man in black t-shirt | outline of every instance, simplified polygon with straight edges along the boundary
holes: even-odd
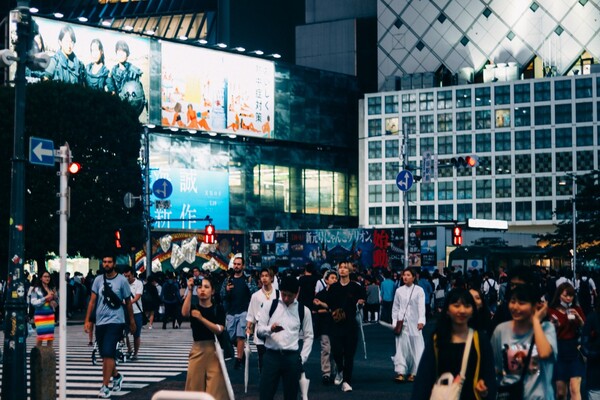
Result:
[[[315,275],[315,268],[314,264],[309,262],[305,266],[304,275],[298,279],[300,288],[298,295],[297,300],[305,306],[311,308],[315,295],[315,288],[318,281],[319,277]]]

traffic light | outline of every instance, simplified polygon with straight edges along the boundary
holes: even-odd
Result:
[[[205,228],[204,243],[209,244],[214,244],[215,242],[215,229],[214,225],[210,224],[209,224],[205,226]]]
[[[461,246],[463,242],[462,233],[462,228],[458,226],[454,226],[453,230],[452,231],[452,242],[454,246]]]
[[[122,234],[121,229],[119,229],[114,231],[115,245],[115,246],[117,249],[121,249],[122,247]]]
[[[73,162],[69,164],[68,169],[69,173],[72,174],[77,174],[81,169],[81,164],[80,164],[76,162]]]
[[[479,157],[476,155],[468,155],[470,156],[462,157],[453,157],[451,160],[451,165],[455,168],[459,168],[466,167],[470,168],[479,166]]]

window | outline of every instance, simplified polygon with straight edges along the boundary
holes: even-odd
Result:
[[[432,205],[428,205],[424,206],[421,206],[421,219],[424,220],[430,220],[432,221],[436,219],[435,216],[435,207]]]
[[[434,95],[431,91],[427,93],[420,93],[419,96],[419,110],[422,111],[430,111],[434,110]]]
[[[398,96],[396,95],[392,95],[390,96],[385,96],[385,113],[389,114],[390,113],[397,113],[398,111]]]
[[[516,107],[514,111],[515,115],[514,114],[514,119],[515,127],[530,126],[531,124],[531,108],[529,107]]]
[[[538,149],[551,148],[551,130],[549,129],[539,129],[535,131],[535,148]]]
[[[369,180],[372,181],[377,180],[381,180],[382,178],[382,167],[381,163],[369,163],[368,167],[369,173]]]
[[[410,157],[415,157],[416,155],[416,139],[412,138],[409,138],[409,142],[408,151]]]
[[[516,131],[515,134],[515,150],[527,150],[531,148],[531,132],[528,130],[524,131]]]
[[[531,186],[532,182],[531,178],[527,177],[529,178],[519,178],[515,179],[515,187],[516,197],[531,197],[532,195],[532,191]]]
[[[472,128],[471,113],[470,111],[468,112],[457,112],[456,115],[456,130],[459,131],[464,131],[473,129]]]
[[[491,168],[489,168],[491,165],[491,157],[487,156],[481,156],[480,154],[479,158],[479,162],[480,166],[483,166],[483,168],[477,168],[476,174],[480,176],[491,175]]]
[[[528,221],[532,220],[532,203],[529,201],[524,201],[522,202],[516,202],[515,205],[515,216],[517,221]]]
[[[490,203],[479,203],[477,204],[476,205],[476,217],[482,219],[492,219],[492,204]]]
[[[399,161],[394,161],[392,162],[386,162],[385,165],[385,179],[388,180],[395,180],[400,170],[400,165]]]
[[[556,219],[559,220],[564,220],[571,219],[571,200],[557,200],[556,203]]]
[[[399,201],[399,194],[400,192],[396,184],[387,184],[385,185],[386,197],[386,202],[390,203]]]
[[[457,181],[457,199],[461,200],[468,199],[472,199],[472,181],[470,180],[461,180]]]
[[[571,80],[559,80],[554,82],[555,100],[566,100],[571,99]]]
[[[534,98],[536,102],[543,101],[549,101],[551,97],[550,94],[550,83],[548,82],[538,82],[534,84],[534,94],[535,92]]]
[[[481,87],[475,89],[475,103],[476,107],[487,106],[491,105],[490,87]]]
[[[510,202],[502,202],[500,203],[496,203],[496,219],[510,221],[512,220],[512,206]]]
[[[558,124],[564,124],[569,123],[569,125],[572,121],[572,114],[571,110],[572,108],[570,103],[568,104],[559,104],[555,105],[555,123]]]
[[[386,224],[389,225],[399,224],[400,222],[400,216],[399,207],[386,207]]]
[[[472,104],[471,89],[462,89],[456,91],[456,108],[467,108],[471,107]]]
[[[588,146],[593,146],[593,127],[591,126],[576,127],[576,143],[577,147]]]
[[[536,201],[536,220],[539,221],[548,221],[552,220],[552,201]]]
[[[557,152],[556,155],[556,160],[555,171],[573,171],[573,161],[572,152],[568,151],[570,152]]]
[[[576,122],[580,123],[581,122],[589,122],[593,121],[593,102],[586,102],[584,103],[576,103]]]
[[[476,196],[478,199],[487,198],[491,198],[492,194],[492,188],[491,181],[489,180],[477,180],[476,183]]]
[[[592,151],[577,151],[576,156],[577,170],[580,171],[589,170],[593,170],[594,168],[593,153]]]
[[[517,103],[529,103],[530,101],[530,85],[528,84],[518,84],[514,85],[514,102]]]
[[[583,79],[578,79],[575,81],[576,85],[575,87],[576,93],[576,98],[588,98],[592,97],[592,79],[590,78],[585,78]]]
[[[552,194],[552,178],[550,177],[537,177],[535,178],[535,182],[536,190],[535,188],[536,197],[549,196],[553,195]]]
[[[510,86],[508,85],[504,85],[502,86],[496,86],[494,91],[495,97],[495,104],[498,105],[510,104]]]
[[[491,134],[489,133],[479,133],[481,134],[476,134],[476,152],[487,152],[491,151]]]
[[[503,156],[496,156],[495,159],[495,166],[496,174],[499,175],[503,175],[510,174],[512,170],[511,161],[511,157],[510,155],[507,155]]]
[[[435,129],[434,122],[434,115],[430,114],[428,115],[421,115],[420,118],[420,132],[423,133],[433,133]]]
[[[372,119],[368,120],[368,136],[370,137],[381,136],[382,132],[382,123],[381,119]]]
[[[572,130],[569,126],[569,128],[556,128],[555,133],[555,147],[560,148],[567,147],[571,147],[572,145]]]
[[[439,91],[437,95],[438,101],[438,110],[447,109],[452,109],[453,107],[452,91],[449,90],[445,91],[447,90],[443,91]]]
[[[386,140],[385,143],[385,157],[387,158],[398,157],[399,155],[399,141],[397,140]]]
[[[472,205],[473,204],[470,203],[466,204],[457,204],[457,219],[460,221],[465,221],[473,217]]]
[[[552,158],[551,154],[547,153],[536,153],[535,156],[535,162],[534,164],[536,173],[548,172],[552,172]]]
[[[472,151],[472,135],[458,135],[456,136],[457,148],[457,153],[471,153]]]
[[[406,116],[402,118],[402,127],[407,130],[409,134],[415,134],[416,132],[416,117],[414,116]]]
[[[438,200],[452,200],[453,198],[453,182],[438,182]]]
[[[369,202],[372,203],[380,203],[382,200],[382,192],[381,185],[369,185]]]
[[[478,111],[475,111],[475,119],[476,129],[479,130],[491,129],[491,111],[489,110],[482,110]]]
[[[421,200],[434,200],[434,185],[428,184],[430,185],[421,185],[420,188],[420,194]]]
[[[402,111],[405,112],[412,112],[416,111],[416,96],[415,92],[410,94],[403,94],[402,97]]]
[[[495,151],[510,151],[511,149],[511,133],[509,132],[496,132],[495,135]]]
[[[388,135],[392,135],[392,134],[396,135],[399,133],[398,122],[398,117],[393,117],[391,118],[386,118],[385,121],[385,134]]]
[[[512,188],[511,179],[506,179],[502,178],[504,179],[496,179],[496,189],[495,193],[496,193],[495,197],[498,198],[508,198],[512,197]]]
[[[450,205],[439,205],[438,208],[438,219],[443,220],[452,220],[454,219],[453,212],[453,205],[449,204]]]
[[[368,98],[368,115],[372,115],[381,114],[381,97],[372,97]]]
[[[372,225],[378,225],[382,223],[382,208],[380,207],[370,207],[369,210],[369,224]]]
[[[433,152],[434,148],[434,139],[431,137],[427,138],[421,138],[420,141],[420,152],[422,153],[425,151],[429,151]]]
[[[551,123],[551,107],[549,106],[536,106],[535,109],[535,124],[538,125],[550,125]]]
[[[509,127],[511,126],[511,122],[510,111],[509,109],[499,109],[495,111],[495,115],[496,127]]]
[[[439,138],[438,136],[438,141],[437,154],[442,155],[453,154],[453,149],[452,136],[440,136]]]
[[[518,174],[526,174],[531,173],[531,155],[529,154],[517,154],[519,155],[515,155],[515,172]]]
[[[368,143],[368,158],[371,159],[376,159],[381,158],[381,142],[379,141],[372,141]]]
[[[440,113],[442,114],[438,114],[438,132],[450,132],[453,130],[452,125],[452,113]]]

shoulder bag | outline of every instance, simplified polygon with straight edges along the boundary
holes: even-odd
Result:
[[[430,400],[459,400],[465,379],[466,371],[474,334],[474,330],[470,328],[465,345],[465,350],[464,348],[460,373],[456,378],[451,372],[446,372],[441,375],[433,386],[430,398]]]
[[[505,385],[499,385],[497,393],[497,400],[524,400],[524,382],[527,371],[528,370],[532,354],[533,346],[534,346],[535,334],[533,334],[532,337],[529,350],[527,355],[524,361],[523,368],[519,380],[511,384]]]
[[[395,327],[394,328],[394,334],[397,336],[401,335],[403,328],[404,321],[406,316],[412,295],[414,291],[415,284],[414,283],[410,294],[409,297],[405,311],[401,320],[398,320]]]

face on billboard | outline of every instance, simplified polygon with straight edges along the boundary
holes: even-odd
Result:
[[[274,130],[274,63],[264,60],[212,50],[170,43],[162,43],[161,49],[162,59],[162,112],[161,125],[189,129],[271,138]],[[181,62],[183,56],[187,62]]]

